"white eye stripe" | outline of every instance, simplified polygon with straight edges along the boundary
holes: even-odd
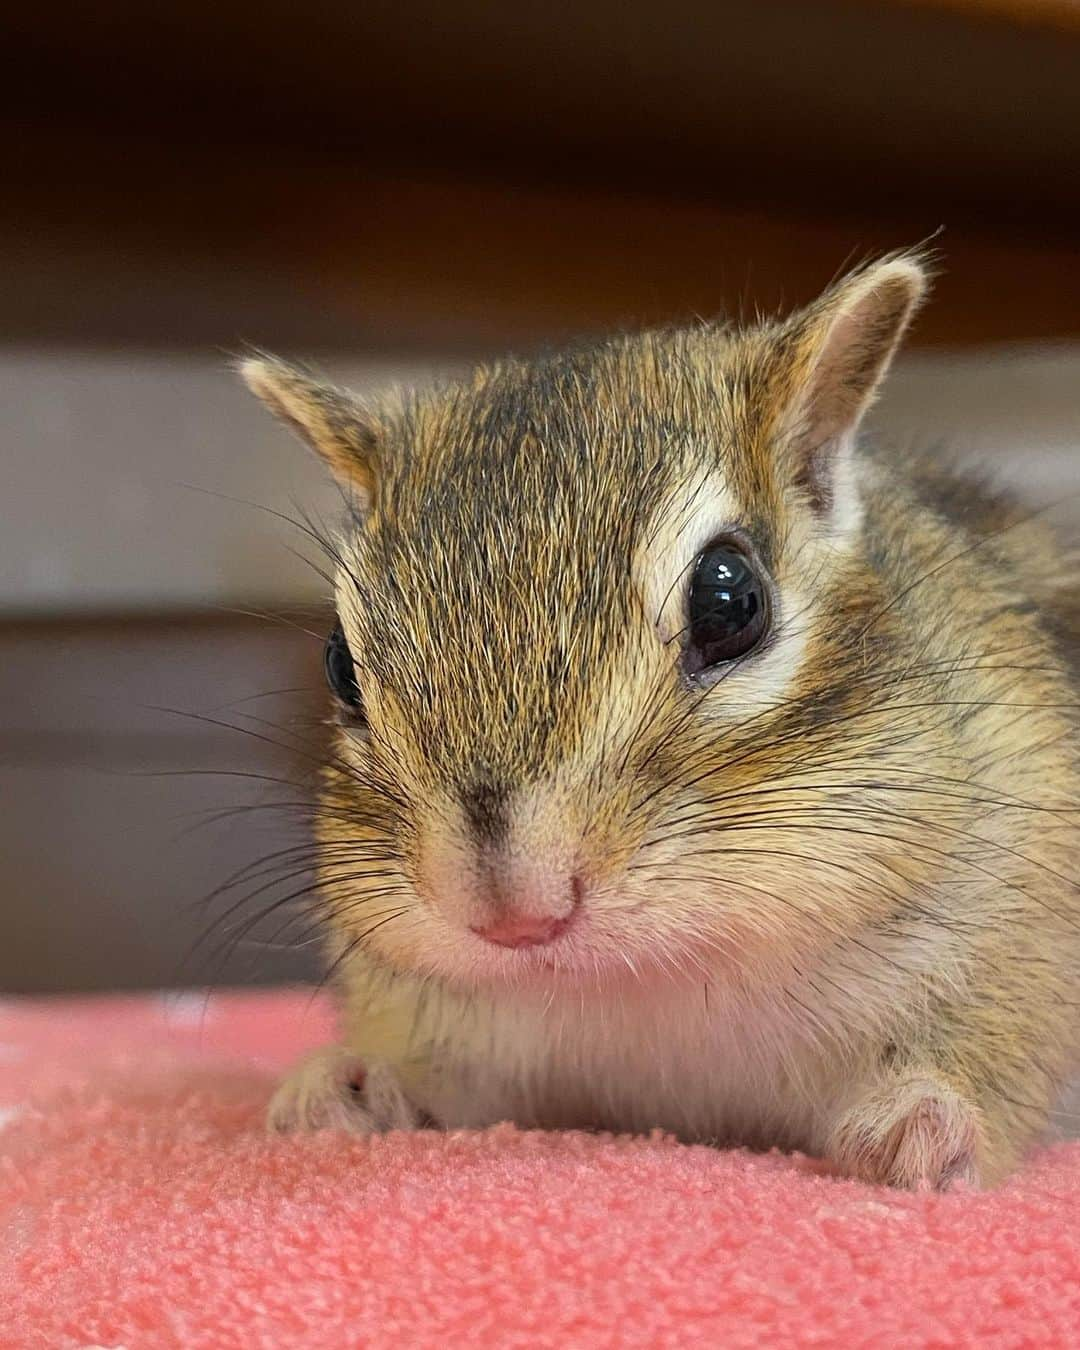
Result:
[[[646,542],[635,563],[636,577],[647,612],[664,642],[672,640],[686,624],[686,590],[694,565],[702,550],[715,538],[736,531],[740,512],[733,495],[716,475],[702,470],[676,490],[661,507],[656,520],[645,536]]]
[[[739,502],[715,472],[702,471],[671,494],[659,512],[635,561],[635,574],[650,625],[654,623],[659,641],[672,648],[672,662],[681,662],[689,622],[688,599],[695,564],[710,544],[725,537],[741,543]],[[768,592],[770,637],[746,660],[715,668],[723,671],[723,695],[706,699],[702,704],[703,714],[729,720],[783,702],[798,672],[806,650],[811,596],[795,585],[781,586],[757,564]],[[745,550],[753,557],[752,541],[745,541]]]

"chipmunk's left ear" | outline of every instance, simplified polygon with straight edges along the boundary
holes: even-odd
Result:
[[[274,358],[249,358],[239,363],[239,373],[251,391],[282,421],[298,434],[323,460],[341,485],[357,495],[363,504],[369,500],[375,484],[380,437],[376,422],[355,394],[345,389],[313,378],[297,368]]]
[[[806,492],[815,511],[825,514],[839,506],[846,487],[851,446],[860,423],[875,396],[899,344],[928,287],[927,265],[917,253],[892,254],[847,276],[785,325],[780,342],[785,415],[779,446],[798,487]]]

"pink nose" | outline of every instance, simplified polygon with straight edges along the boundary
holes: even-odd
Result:
[[[486,941],[507,948],[517,948],[550,944],[567,930],[584,898],[584,884],[581,875],[562,876],[546,874],[517,860],[506,866],[492,868],[487,875],[487,903],[470,926],[471,931]]]
[[[472,931],[485,940],[504,947],[515,948],[548,944],[563,933],[571,923],[572,915],[559,918],[541,915],[512,914],[500,917],[484,927],[473,926]]]
[[[560,918],[550,914],[502,914],[489,923],[472,926],[472,931],[487,942],[494,942],[499,946],[543,946],[566,932],[574,918],[574,910]],[[575,886],[574,909],[578,906],[578,891]]]

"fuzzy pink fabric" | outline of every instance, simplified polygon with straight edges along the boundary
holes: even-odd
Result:
[[[1080,1345],[1080,1145],[1061,1145],[1040,1155],[995,1194],[903,1195],[838,1180],[806,1161],[681,1146],[670,1140],[521,1133],[505,1125],[483,1133],[269,1138],[260,1123],[273,1076],[294,1056],[331,1036],[327,1008],[305,992],[3,1003],[0,1010],[0,1346],[279,1350],[286,1347],[622,1347],[1075,1347]]]

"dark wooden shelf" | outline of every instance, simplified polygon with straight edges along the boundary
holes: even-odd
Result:
[[[75,140],[39,136],[28,156],[35,171],[0,189],[0,268],[5,294],[0,336],[13,341],[235,351],[244,341],[293,351],[448,357],[530,345],[583,331],[720,313],[765,311],[809,299],[848,261],[926,238],[944,223],[937,299],[912,335],[916,345],[1070,339],[1080,330],[1080,246],[1075,238],[952,217],[930,197],[883,215],[794,203],[784,209],[631,191],[595,190],[381,169],[341,157],[269,155],[98,138]]]
[[[677,0],[660,10],[641,1],[372,0],[367,4],[186,0],[105,0],[94,6],[24,6],[7,17],[10,76],[2,93],[10,151],[0,195],[0,275],[6,295],[0,339],[230,348],[242,339],[300,349],[467,353],[555,338],[569,331],[799,300],[818,288],[848,257],[919,240],[944,225],[941,297],[915,341],[961,343],[1074,337],[1080,320],[1080,27],[1067,4],[864,3],[857,0]]]
[[[422,155],[458,170],[487,162],[512,175],[685,191],[724,203],[766,193],[779,200],[820,200],[827,209],[905,206],[915,193],[1028,222],[1037,230],[1080,208],[1080,27],[1064,0],[1003,3],[869,3],[865,0],[674,0],[661,7],[638,0],[512,0],[368,0],[362,5],[315,0],[298,7],[287,0],[103,0],[92,6],[21,6],[7,17],[9,59],[3,95],[14,116],[55,126],[131,128],[181,141],[345,150],[366,159],[383,154],[406,162]]]

